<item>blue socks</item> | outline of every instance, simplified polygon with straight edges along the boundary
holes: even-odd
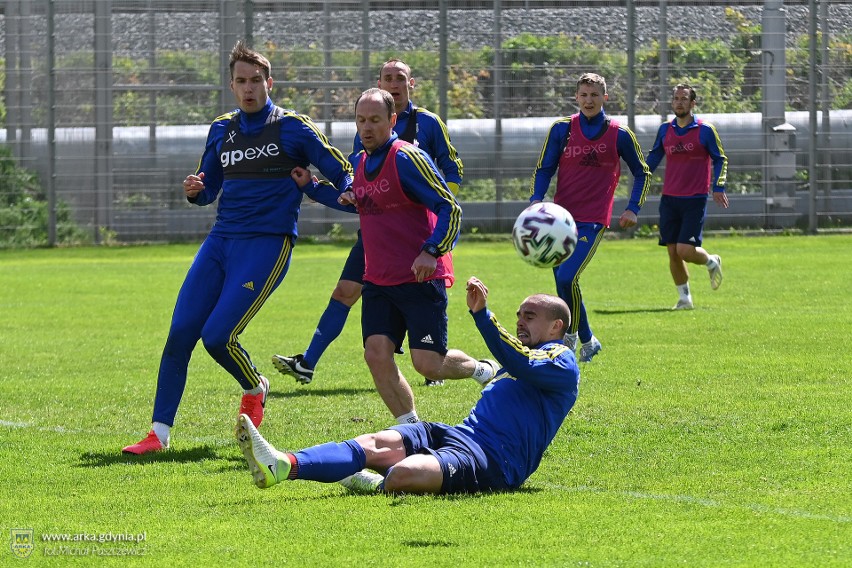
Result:
[[[313,370],[325,351],[332,342],[339,336],[342,331],[349,314],[350,307],[332,298],[320,319],[309,346],[304,355],[304,362]]]
[[[339,443],[330,442],[302,450],[294,454],[298,463],[298,479],[332,483],[354,474],[364,469],[366,462],[366,455],[360,445],[353,440],[349,440]]]

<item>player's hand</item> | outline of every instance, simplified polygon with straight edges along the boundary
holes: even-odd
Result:
[[[435,272],[437,265],[437,259],[428,253],[422,251],[415,259],[412,265],[411,269],[418,283],[422,283],[424,281]]]
[[[342,205],[352,205],[357,206],[355,195],[353,191],[349,190],[342,193],[338,198],[338,203]]]
[[[635,226],[637,223],[637,215],[633,212],[629,210],[625,210],[620,217],[619,224],[621,228],[627,228]]]
[[[724,208],[728,208],[729,204],[727,193],[723,191],[718,192],[714,191],[712,194],[714,202],[718,205]]]
[[[300,189],[304,187],[313,182],[317,182],[317,178],[312,176],[310,169],[297,166],[292,169],[290,176],[297,184]]]
[[[468,281],[466,286],[467,296],[467,304],[471,312],[475,313],[485,308],[486,306],[488,291],[487,287],[477,278],[472,276]]]
[[[203,181],[205,173],[201,172],[197,175],[188,175],[183,182],[183,189],[186,197],[191,198],[195,198],[205,187]]]

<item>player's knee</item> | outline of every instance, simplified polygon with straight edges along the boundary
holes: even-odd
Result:
[[[685,260],[691,258],[695,253],[695,247],[691,245],[680,243],[678,243],[675,249],[675,253],[678,258]]]
[[[403,463],[399,463],[392,467],[386,474],[384,485],[385,491],[390,492],[411,492],[415,491],[417,487],[418,473]]]
[[[229,336],[221,333],[211,332],[203,332],[201,339],[205,348],[210,354],[214,354],[223,350],[227,349],[229,341]]]
[[[439,377],[442,369],[443,357],[436,353],[433,354],[437,357],[416,357],[412,354],[412,363],[416,372],[426,377]]]
[[[364,452],[366,460],[365,463],[366,467],[382,472],[387,470],[404,459],[406,456],[406,451],[401,438],[398,434],[392,434],[390,430],[384,430],[377,433],[364,434],[353,439],[361,448]]]
[[[331,297],[335,300],[344,304],[350,307],[356,303],[361,296],[363,286],[357,282],[345,280],[340,280],[333,291]]]
[[[364,352],[364,359],[370,369],[378,369],[383,367],[388,364],[389,360],[388,356],[383,350],[373,349],[368,346]],[[394,360],[391,353],[390,361]]]
[[[175,354],[191,352],[199,338],[188,333],[183,332],[179,329],[171,329],[165,344],[164,353]]]

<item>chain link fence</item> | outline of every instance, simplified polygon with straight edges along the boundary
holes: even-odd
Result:
[[[551,122],[574,111],[575,80],[587,70],[602,74],[608,81],[607,112],[631,126],[647,154],[660,122],[670,119],[670,87],[683,80],[699,87],[698,115],[716,125],[729,159],[730,210],[709,207],[708,228],[800,228],[816,231],[852,224],[852,2],[802,1],[733,2],[656,0],[517,2],[437,2],[346,0],[328,2],[196,0],[0,0],[0,42],[2,53],[0,120],[0,247],[83,242],[196,240],[212,226],[216,209],[189,206],[182,197],[181,180],[196,168],[211,120],[236,106],[228,86],[228,53],[238,39],[247,41],[272,61],[275,103],[310,115],[344,154],[349,152],[354,134],[353,101],[362,90],[375,85],[380,64],[393,56],[409,62],[416,82],[412,100],[443,117],[466,168],[461,193],[467,231],[504,232],[528,197],[529,181]],[[306,204],[300,222],[303,235],[354,230],[358,219]],[[640,219],[640,230],[653,231],[663,171],[661,166]],[[625,178],[616,196],[625,200],[630,180]]]

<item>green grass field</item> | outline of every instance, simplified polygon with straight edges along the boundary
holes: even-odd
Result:
[[[704,268],[693,267],[694,312],[669,312],[676,299],[664,251],[651,240],[605,241],[581,280],[592,325],[604,348],[592,364],[581,364],[580,397],[538,470],[521,490],[512,494],[443,497],[350,495],[338,485],[293,481],[262,491],[255,487],[232,434],[240,396],[238,385],[199,346],[190,365],[189,380],[168,452],[140,458],[124,457],[119,450],[148,432],[157,368],[175,297],[196,246],[176,246],[0,251],[0,487],[0,526],[9,539],[12,529],[33,529],[34,550],[22,561],[4,544],[0,565],[119,564],[123,565],[468,566],[851,566],[852,560],[852,236],[712,238],[705,244],[724,259],[725,282],[713,293]],[[322,362],[312,385],[300,387],[271,368],[270,354],[302,351],[327,300],[349,248],[342,245],[299,245],[288,277],[240,339],[273,388],[261,431],[282,450],[342,439],[389,425],[393,420],[376,394],[362,357],[358,309]],[[459,283],[450,291],[450,344],[481,358],[488,354],[466,310],[463,283],[471,274],[481,277],[491,289],[490,307],[507,328],[514,329],[514,309],[530,292],[553,292],[551,273],[522,265],[507,243],[461,243],[454,258]],[[424,388],[405,357],[398,361],[414,387],[420,417],[454,424],[463,418],[479,394],[474,381],[452,382],[441,388]],[[144,534],[144,542],[49,542],[50,534],[120,534]]]

